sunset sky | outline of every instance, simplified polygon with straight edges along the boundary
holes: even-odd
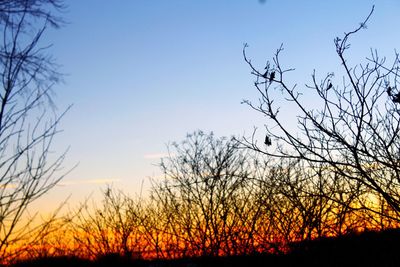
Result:
[[[148,177],[158,177],[160,173],[156,164],[167,151],[166,146],[169,142],[182,140],[188,132],[200,129],[206,132],[213,131],[217,136],[250,135],[254,126],[262,128],[265,122],[261,116],[240,103],[244,99],[257,100],[257,95],[253,87],[253,78],[242,57],[243,43],[249,43],[248,55],[256,66],[262,68],[282,42],[285,48],[281,64],[297,69],[288,78],[302,88],[309,80],[314,68],[321,77],[330,71],[337,71],[340,66],[335,54],[333,38],[355,28],[368,14],[375,3],[375,11],[366,29],[351,40],[352,47],[348,54],[350,62],[355,64],[365,59],[371,48],[378,49],[380,55],[392,58],[400,42],[399,29],[400,2],[396,0],[341,0],[329,1],[267,0],[262,2],[257,0],[144,0],[121,1],[80,0],[69,0],[63,16],[67,22],[60,30],[49,30],[42,42],[54,44],[49,51],[60,65],[60,71],[65,74],[65,83],[55,86],[55,101],[60,112],[69,105],[74,104],[60,125],[64,130],[55,140],[53,150],[59,152],[70,146],[70,150],[65,164],[66,168],[79,164],[50,195],[38,201],[39,206],[50,199],[55,203],[72,193],[71,202],[78,201],[109,184],[132,194],[138,193],[143,180],[148,186]]]

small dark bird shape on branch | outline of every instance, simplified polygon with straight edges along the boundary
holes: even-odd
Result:
[[[265,143],[264,141],[265,145],[270,146],[272,143],[270,138],[267,134],[265,138]]]
[[[327,91],[333,87],[332,83],[330,81],[329,83],[326,90],[327,90]]]
[[[400,92],[398,93],[393,96],[392,97],[392,101],[395,103],[400,104]]]
[[[387,90],[387,94],[391,97],[392,97],[392,87],[388,86],[386,92]]]
[[[269,80],[271,82],[274,80],[275,76],[275,71],[272,71],[270,75]]]
[[[390,86],[388,86],[386,90],[386,91],[388,95],[392,100],[395,103],[400,104],[400,92],[399,92],[395,94],[393,94],[393,88]]]
[[[268,69],[262,76],[263,78],[268,79]]]

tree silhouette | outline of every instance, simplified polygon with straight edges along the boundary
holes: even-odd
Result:
[[[24,0],[10,1],[0,1],[0,29],[3,37],[0,47],[0,78],[2,87],[0,94],[0,256],[3,260],[12,255],[11,247],[15,248],[23,240],[29,237],[32,244],[42,238],[49,227],[33,227],[33,218],[26,218],[26,211],[32,202],[50,190],[64,176],[58,173],[64,158],[65,152],[57,157],[50,156],[50,150],[53,139],[58,131],[58,124],[64,113],[57,115],[51,97],[53,85],[60,81],[60,77],[55,64],[50,56],[46,54],[46,47],[39,46],[39,42],[48,26],[58,27],[62,23],[60,19],[54,16],[51,9],[62,9],[61,1],[55,0],[48,0],[28,1]]]
[[[373,7],[366,19],[355,29],[334,40],[336,50],[343,73],[340,84],[332,72],[319,80],[315,71],[311,76],[311,83],[300,91],[297,86],[286,83],[286,75],[295,69],[285,68],[280,62],[280,56],[283,51],[282,45],[276,52],[272,61],[266,64],[271,65],[276,72],[274,83],[266,82],[264,74],[258,71],[248,58],[246,52],[247,44],[243,50],[244,58],[256,78],[255,86],[260,96],[258,105],[254,104],[250,101],[245,101],[250,107],[266,116],[268,120],[267,134],[278,145],[264,148],[258,146],[255,133],[243,142],[249,148],[273,157],[288,158],[303,161],[306,168],[314,169],[336,174],[337,183],[347,183],[347,188],[363,193],[364,201],[360,202],[364,209],[395,220],[399,220],[400,206],[400,113],[397,98],[399,91],[399,55],[395,54],[393,62],[388,64],[386,58],[380,58],[373,49],[366,63],[351,67],[346,57],[350,49],[349,39],[363,29],[373,12]],[[292,130],[287,118],[283,117],[274,101],[280,95],[273,92],[280,90],[285,106],[297,111],[296,118],[298,131]],[[391,210],[382,213],[377,200],[381,197]],[[313,99],[313,105],[310,107],[302,94]],[[363,198],[357,194],[357,199]]]

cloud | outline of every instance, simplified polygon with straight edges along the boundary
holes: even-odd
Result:
[[[173,156],[173,155],[166,153],[155,153],[151,154],[148,154],[144,155],[144,158],[147,159],[159,159],[161,158]]]
[[[87,185],[92,184],[96,185],[101,184],[108,184],[121,181],[119,180],[121,179],[89,179],[87,180],[71,180],[61,181],[61,182],[57,184],[61,186],[80,185]]]
[[[7,184],[1,184],[0,187],[1,188],[9,189],[13,189],[17,188],[19,184],[15,183],[9,183]]]

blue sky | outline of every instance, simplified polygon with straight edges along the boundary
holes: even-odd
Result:
[[[349,55],[349,62],[358,63],[368,56],[370,48],[376,48],[382,56],[392,57],[398,42],[400,2],[395,0],[372,1],[368,0],[303,1],[293,0],[268,0],[263,4],[256,0],[126,0],[112,1],[94,0],[70,0],[63,16],[69,22],[61,29],[48,31],[43,41],[54,44],[50,51],[61,67],[61,72],[65,73],[65,83],[56,86],[56,102],[60,110],[71,104],[75,105],[62,121],[63,131],[55,141],[54,151],[61,151],[70,145],[66,167],[79,163],[78,167],[65,178],[63,185],[58,187],[50,195],[61,197],[73,193],[73,199],[81,199],[110,182],[130,193],[138,192],[142,181],[159,174],[157,156],[166,152],[167,142],[182,140],[188,132],[196,130],[213,131],[218,136],[250,134],[254,126],[263,128],[264,118],[240,103],[242,99],[257,100],[257,94],[252,86],[253,78],[242,57],[243,43],[249,43],[248,54],[261,69],[282,42],[285,48],[282,58],[282,64],[296,69],[288,79],[301,87],[310,80],[310,75],[315,68],[321,77],[329,71],[337,71],[340,66],[335,54],[333,39],[354,28],[365,18],[375,3],[375,12],[368,24],[368,29],[354,37]]]

